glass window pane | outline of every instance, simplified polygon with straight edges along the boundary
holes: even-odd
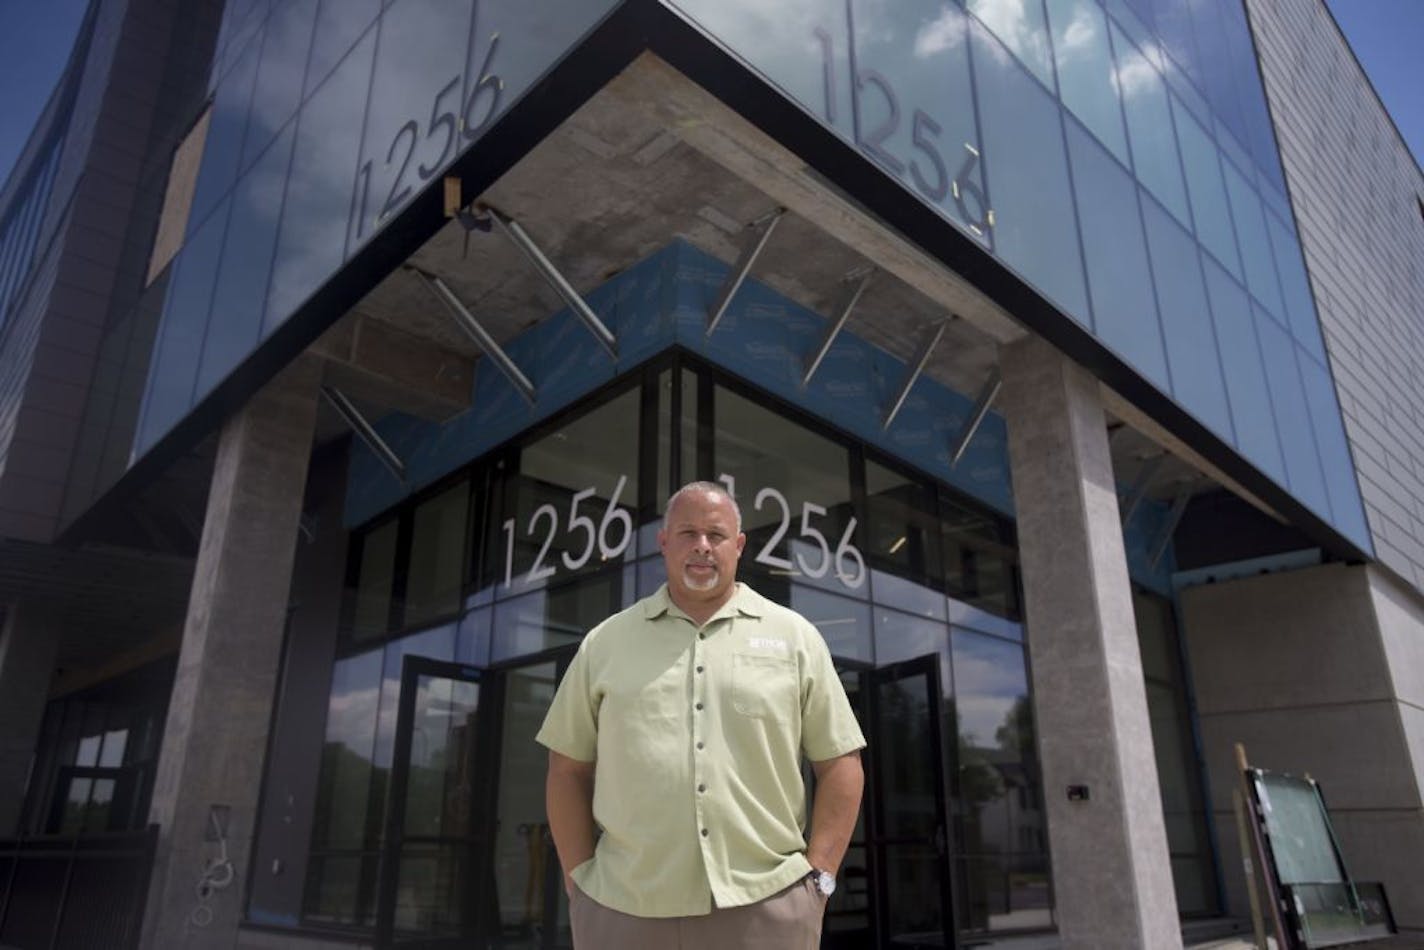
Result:
[[[790,589],[790,607],[811,622],[825,639],[834,657],[853,659],[869,662],[873,660],[871,609],[866,602],[833,594],[800,584],[791,584]]]
[[[196,374],[205,334],[230,203],[225,202],[187,242],[174,266],[178,268],[169,291],[149,374],[148,389],[135,446],[136,453],[146,451],[184,415],[193,403]]]
[[[381,0],[321,0],[311,47],[310,59],[305,78],[305,93],[309,93],[324,81],[331,71],[375,20],[382,6]]]
[[[123,765],[128,736],[128,729],[119,729],[106,732],[98,765],[105,768],[117,768]]]
[[[1135,590],[1133,604],[1144,669],[1153,746],[1170,849],[1173,858],[1211,854],[1202,789],[1185,699],[1186,687],[1182,677],[1178,636],[1170,602],[1163,598]],[[1207,892],[1203,888],[1202,867],[1190,861],[1181,864],[1173,860],[1173,876],[1179,900],[1199,911],[1214,910],[1213,902],[1202,903]]]
[[[369,901],[370,883],[374,878],[379,855],[373,853],[368,855],[313,855],[310,860],[303,902],[303,917],[306,921],[358,926],[373,919],[372,908],[362,900]]]
[[[374,768],[368,821],[375,821],[374,827],[380,827],[380,816],[384,816],[393,756],[404,660],[408,656],[447,661],[453,661],[456,627],[453,623],[390,641],[383,649],[383,665],[372,757]]]
[[[1247,294],[1215,261],[1207,257],[1204,262],[1208,290],[1220,347],[1223,370],[1230,400],[1238,450],[1281,484],[1285,484],[1285,473],[1275,429],[1275,424]]]
[[[933,654],[940,658],[942,699],[953,695],[953,685],[949,664],[949,631],[943,622],[931,620],[887,608],[876,607],[874,611],[875,663],[880,667]]]
[[[1183,109],[1175,108],[1176,123],[1197,235],[1205,247],[1234,275],[1239,278],[1241,269],[1221,172],[1221,165],[1217,149],[1205,130]]]
[[[1040,0],[967,0],[967,7],[1033,74],[1046,87],[1053,88],[1053,79],[1048,42],[1048,32]]]
[[[1138,178],[1186,228],[1191,225],[1171,111],[1164,81],[1147,54],[1113,25],[1111,32],[1117,56],[1117,86],[1122,97],[1135,171]]]
[[[1074,123],[1067,123],[1067,133],[1092,302],[1096,336],[1164,391],[1171,388],[1137,203],[1138,190],[1130,175]]]
[[[416,626],[435,618],[456,613],[462,604],[461,589],[465,574],[464,553],[468,547],[469,482],[462,482],[421,504],[413,512],[411,547],[405,593],[405,626]]]
[[[1307,357],[1298,360],[1311,420],[1311,427],[1316,437],[1325,478],[1333,524],[1367,552],[1371,547],[1350,450],[1347,443],[1336,395],[1329,373],[1324,367]]]
[[[294,114],[299,104],[317,7],[317,0],[288,0],[277,5],[268,21],[262,45],[260,63],[252,100],[251,116],[243,145],[241,167],[245,169],[252,164]]]
[[[577,643],[589,630],[621,608],[623,571],[611,571],[497,603],[494,608],[492,659],[497,661],[539,652],[559,646]]]
[[[1265,217],[1274,259],[1281,283],[1287,320],[1295,340],[1318,361],[1323,361],[1325,357],[1320,328],[1299,244],[1294,231],[1273,214],[1267,213]]]
[[[1107,20],[1096,0],[1047,0],[1048,19],[1051,25],[1060,96],[1065,106],[1125,165],[1129,161],[1107,27]]]
[[[1201,68],[1197,76],[1217,119],[1239,138],[1245,134],[1230,56],[1223,34],[1223,6],[1240,5],[1240,0],[1229,0],[1225,5],[1218,0],[1196,0],[1187,5]]]
[[[1330,510],[1322,472],[1316,449],[1314,436],[1297,365],[1297,348],[1283,328],[1258,312],[1256,321],[1286,467],[1289,486],[1293,494],[1319,513],[1328,518]]]
[[[865,75],[857,101],[863,149],[898,177],[906,188],[939,211],[963,225],[981,229],[987,209],[974,195],[983,195],[982,170],[974,159],[979,142],[970,74],[966,18],[958,6],[935,0],[902,0],[890,5],[856,0],[856,60]],[[892,109],[899,114],[899,122],[891,121]]]
[[[1004,526],[997,518],[956,502],[942,494],[941,503],[946,589],[950,598],[1001,617],[1018,618],[1020,610],[1017,577],[1017,554]]]
[[[281,209],[283,184],[287,174],[295,130],[290,126],[245,176],[234,191],[228,235],[214,293],[213,310],[199,368],[196,391],[201,397],[225,378],[258,342]]]
[[[300,112],[275,261],[263,323],[264,337],[282,323],[342,262],[352,205],[352,190],[358,163],[357,141],[364,114],[375,36],[369,32],[324,84],[314,92]]]
[[[1166,50],[1191,79],[1200,86],[1201,80],[1199,59],[1196,52],[1191,17],[1188,5],[1180,0],[1152,0],[1154,24]]]
[[[634,387],[604,404],[562,423],[552,432],[520,450],[518,470],[504,477],[504,520],[492,519],[487,531],[484,585],[496,584],[499,596],[509,596],[571,577],[590,574],[637,557],[637,503],[640,489],[638,467],[640,388]]]
[[[360,558],[352,609],[351,636],[357,641],[383,636],[390,628],[390,609],[395,569],[396,546],[399,528],[398,519],[392,518],[382,525],[366,532],[361,541]]]
[[[1205,291],[1197,246],[1191,237],[1154,201],[1145,198],[1142,205],[1168,360],[1171,371],[1174,396],[1188,411],[1229,441],[1233,438],[1233,430],[1210,311]]]
[[[381,15],[375,65],[357,166],[363,170],[362,195],[358,196],[359,220],[351,248],[373,235],[461,150],[465,137],[459,122],[463,111],[467,49],[472,39],[470,27],[472,0],[397,0]]]
[[[211,108],[211,116],[203,147],[202,160],[195,186],[186,230],[190,236],[207,221],[210,214],[231,188],[237,176],[243,138],[248,120],[261,43],[259,37],[246,47],[237,67],[220,83]]]
[[[981,758],[992,770],[1006,762],[1023,763],[1031,761],[1035,756],[1032,708],[1029,701],[1026,664],[1023,645],[957,628],[952,633],[952,655],[955,699],[960,753]],[[985,838],[983,847],[971,847],[966,850],[1018,850],[1010,841],[991,847]],[[961,771],[969,764],[961,761]]]
[[[938,616],[944,615],[943,580],[939,513],[934,489],[921,478],[912,478],[872,461],[865,464],[867,504],[864,553],[875,567],[926,588],[938,605]],[[887,599],[878,588],[875,595],[882,603]]]
[[[88,804],[93,787],[93,779],[80,777],[70,779],[68,793],[64,800],[63,810],[58,833],[65,835],[77,835],[83,831],[88,808]]]
[[[526,932],[531,923],[542,918],[544,906],[531,906],[531,898],[545,894],[546,873],[554,857],[544,806],[544,787],[548,753],[533,740],[553,699],[557,683],[555,664],[545,663],[512,670],[506,675],[503,703],[501,755],[493,862],[496,881],[516,883],[520,886],[497,886],[499,916],[507,933]],[[553,895],[561,903],[566,902],[561,887]]]
[[[979,99],[983,139],[982,152],[990,200],[995,212],[993,240],[996,253],[1077,322],[1087,324],[1088,309],[1061,129],[1062,115],[1055,100],[1023,72],[997,41],[976,25],[971,28],[976,84]]]
[[[1271,246],[1267,236],[1264,214],[1259,197],[1240,172],[1229,162],[1222,162],[1234,221],[1244,261],[1248,287],[1257,301],[1264,305],[1271,315],[1284,323],[1285,315],[1275,271]]]
[[[470,772],[476,759],[477,718],[480,695],[479,683],[441,677],[419,676],[416,683],[403,833],[408,836],[455,836],[471,834],[471,820],[475,810]]]
[[[367,811],[372,765],[371,761],[378,710],[383,652],[377,650],[335,661],[326,723],[313,836],[313,849],[361,848],[365,844],[367,829]]]
[[[102,734],[86,735],[80,739],[75,759],[75,765],[82,767],[93,767],[97,765],[103,738]]]
[[[963,908],[962,927],[966,932],[977,933],[1051,927],[1053,923],[1052,901],[1048,856],[1041,850],[1046,847],[1046,830],[1022,826],[1021,831],[1032,836],[1036,830],[1043,840],[1037,853],[959,859],[959,906]]]
[[[850,595],[867,596],[865,566],[848,557],[835,557],[853,517],[848,449],[783,417],[752,400],[719,386],[714,395],[715,432],[714,449],[715,468],[720,479],[729,479],[742,513],[747,542],[741,561],[744,570],[761,567],[776,575]],[[851,544],[861,543],[852,531]]]

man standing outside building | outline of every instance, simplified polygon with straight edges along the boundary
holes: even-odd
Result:
[[[859,751],[865,744],[823,639],[809,622],[736,581],[736,567],[746,541],[736,503],[719,484],[694,481],[670,497],[659,538],[668,582],[655,593],[603,622],[582,641],[536,739],[550,750],[545,806],[563,870],[576,950],[733,950],[738,947],[796,950],[818,947],[824,908],[856,822],[864,782]],[[804,753],[817,777],[808,841],[803,835],[806,798],[800,765]]]

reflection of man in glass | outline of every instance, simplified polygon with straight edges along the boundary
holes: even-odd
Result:
[[[597,626],[585,639],[565,675],[537,740],[550,750],[546,795],[549,821],[565,876],[576,947],[582,950],[609,948],[812,948],[818,946],[824,907],[854,827],[864,781],[858,752],[865,744],[823,639],[808,621],[736,582],[736,565],[746,541],[736,503],[720,485],[696,481],[671,496],[659,537],[669,580],[660,590]],[[804,836],[806,798],[800,765],[804,753],[818,777],[809,840]]]

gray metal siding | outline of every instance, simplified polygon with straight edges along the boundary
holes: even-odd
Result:
[[[1424,589],[1424,225],[1419,202],[1424,193],[1424,175],[1399,136],[1321,0],[1248,0],[1247,4],[1288,181],[1376,553],[1381,561],[1418,589]]]

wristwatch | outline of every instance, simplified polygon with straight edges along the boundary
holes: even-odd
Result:
[[[823,897],[830,898],[836,890],[836,879],[832,873],[822,870],[813,868],[808,876]]]

